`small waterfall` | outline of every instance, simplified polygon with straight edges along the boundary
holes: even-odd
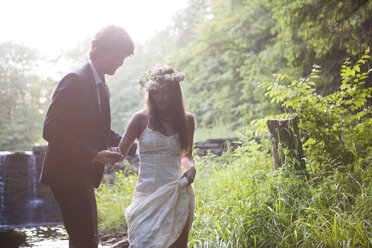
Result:
[[[0,228],[11,227],[32,226],[54,224],[58,224],[62,223],[59,208],[52,194],[47,186],[38,183],[43,159],[43,155],[35,155],[30,152],[22,153],[0,152]]]
[[[36,176],[36,160],[34,155],[30,155],[28,158],[28,166],[27,164],[28,172],[28,184],[31,194],[30,196],[31,202],[36,200],[36,185],[37,181]]]
[[[36,168],[36,159],[34,155],[30,154],[27,161],[28,177],[28,181],[29,201],[27,204],[29,211],[29,224],[31,224],[35,223],[35,211],[37,207],[43,203],[43,199],[37,199],[37,184],[38,182]]]

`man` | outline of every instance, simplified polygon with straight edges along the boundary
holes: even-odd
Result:
[[[98,187],[102,178],[105,164],[112,164],[122,159],[122,154],[106,150],[107,147],[117,147],[122,136],[111,129],[111,121],[109,99],[109,92],[104,78],[105,74],[114,75],[115,71],[123,64],[125,58],[133,55],[134,47],[132,40],[124,29],[114,26],[107,26],[97,33],[92,42],[90,54],[90,61],[80,68],[68,74],[61,80],[56,89],[44,123],[43,138],[49,142],[40,179],[41,183],[49,185],[60,207],[65,227],[69,236],[69,247],[77,248],[84,247],[98,247],[97,216],[97,210],[94,192],[94,187]]]

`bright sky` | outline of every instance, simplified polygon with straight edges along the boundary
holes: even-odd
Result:
[[[68,50],[75,47],[79,43],[93,36],[101,27],[111,24],[122,26],[129,34],[135,42],[143,42],[148,38],[171,23],[173,17],[177,10],[186,7],[187,0],[0,0],[0,42],[11,41],[24,44],[39,50],[42,55],[55,56],[59,54],[61,50]]]

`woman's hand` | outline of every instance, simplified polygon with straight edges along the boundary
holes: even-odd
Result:
[[[117,162],[122,162],[124,160],[124,156],[121,151],[120,148],[121,147],[110,147],[106,149],[109,150],[111,152],[119,153],[120,155],[120,159],[116,162],[119,163]]]
[[[189,183],[188,185],[192,184],[194,180],[196,172],[196,170],[195,166],[191,166],[183,175],[181,178],[186,177]]]
[[[122,156],[123,157],[120,151],[118,152],[114,150],[109,150],[103,150],[98,152],[93,160],[93,162],[99,162],[103,164],[113,165],[114,164],[122,160]]]
[[[119,147],[110,147],[106,149],[112,152],[116,152],[121,153],[121,151]]]

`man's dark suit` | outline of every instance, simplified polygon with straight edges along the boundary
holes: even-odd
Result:
[[[44,123],[43,137],[48,141],[48,146],[41,175],[40,182],[50,186],[61,208],[66,228],[70,235],[70,239],[77,240],[79,229],[74,226],[79,225],[83,228],[87,221],[86,219],[76,220],[79,216],[91,211],[88,225],[92,225],[87,232],[96,232],[96,206],[93,187],[98,187],[103,175],[104,165],[96,162],[92,162],[97,152],[110,147],[118,146],[121,136],[110,128],[111,122],[108,88],[106,97],[99,103],[98,98],[97,87],[90,64],[88,63],[80,68],[68,74],[61,80],[56,89]],[[84,208],[77,212],[73,209],[79,207]],[[81,244],[89,241],[76,241]],[[69,218],[74,223],[67,223]],[[71,202],[66,204],[70,196]],[[86,198],[88,202],[81,203]],[[85,247],[91,247],[88,243]]]
[[[103,113],[101,113],[98,102],[97,86],[95,82],[92,70],[88,63],[75,71],[67,75],[62,79],[54,93],[52,102],[47,113],[44,125],[43,136],[48,142],[48,146],[41,176],[41,182],[55,188],[69,190],[79,189],[93,181],[95,187],[99,186],[103,173],[104,165],[92,162],[97,152],[112,146],[117,146],[121,138],[119,134],[113,131],[110,127],[111,123],[109,97],[101,105],[103,109]]]

